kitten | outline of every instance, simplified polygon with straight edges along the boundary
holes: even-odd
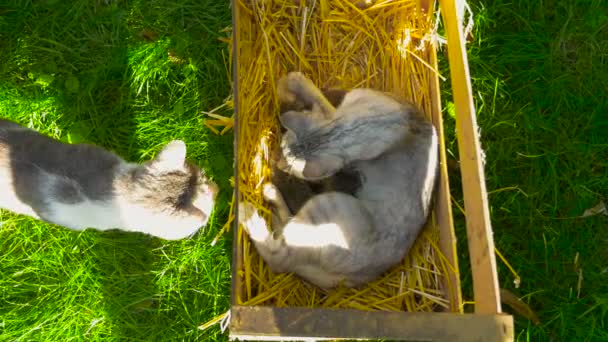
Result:
[[[433,125],[422,117],[414,107],[400,102],[388,94],[369,89],[354,89],[347,93],[336,109],[312,82],[300,73],[289,73],[279,84],[280,99],[297,98],[303,103],[312,104],[312,110],[290,111],[281,114],[280,123],[288,130],[282,135],[281,148],[282,159],[277,166],[293,176],[308,181],[326,179],[345,169],[353,170],[360,175],[361,185],[353,195],[342,192],[326,192],[313,196],[296,212],[290,211],[281,192],[272,184],[264,185],[264,195],[273,207],[273,232],[270,232],[266,223],[251,203],[243,202],[239,204],[239,221],[252,239],[260,255],[274,272],[292,272],[322,288],[333,288],[341,283],[348,287],[357,287],[373,280],[401,261],[416,239],[428,217],[437,172],[438,154],[437,136]]]
[[[85,144],[65,144],[10,121],[0,119],[0,208],[26,215],[75,230],[90,228],[101,230],[117,229],[148,234],[169,240],[181,239],[191,236],[201,227],[205,225],[212,210],[218,189],[215,183],[209,180],[193,165],[185,161],[186,147],[182,141],[173,141],[164,147],[155,159],[141,165],[128,163],[115,154],[96,146]]]

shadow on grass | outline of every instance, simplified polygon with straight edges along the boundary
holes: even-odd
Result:
[[[44,1],[33,4],[29,2],[15,1],[0,6],[0,57],[3,61],[0,70],[1,83],[0,87],[1,115],[27,125],[61,140],[74,143],[85,142],[93,143],[115,151],[125,157],[130,146],[124,142],[134,135],[135,125],[129,100],[130,93],[128,75],[128,48],[122,36],[126,33],[125,25],[119,20],[122,10],[118,7],[113,7],[95,5],[81,6],[59,4],[54,1]]]
[[[147,336],[152,335],[150,331],[156,329],[158,306],[158,291],[156,287],[152,270],[159,258],[151,252],[162,244],[158,239],[148,237],[144,235],[119,232],[107,232],[98,236],[97,243],[90,251],[94,256],[94,269],[90,272],[97,272],[101,283],[102,298],[105,324],[108,324],[112,336],[129,336],[129,338],[145,340]],[[97,322],[92,321],[91,330]]]
[[[514,314],[517,339],[540,341],[608,341],[606,313],[608,309],[606,271],[607,242],[605,238],[606,215],[581,217],[586,210],[607,199],[608,180],[606,150],[608,139],[608,103],[603,95],[608,87],[608,69],[603,68],[608,52],[605,5],[599,1],[551,1],[547,2],[490,0],[470,2],[475,14],[474,41],[468,47],[469,61],[483,148],[485,152],[485,171],[495,244],[521,278],[520,284],[502,261],[498,260],[500,286],[516,294],[539,315],[540,325],[535,325],[505,304],[502,309]],[[454,210],[464,297],[469,299],[473,297],[468,254],[466,248],[465,216]],[[445,115],[448,150],[458,157],[452,115]],[[453,200],[463,206],[460,175],[457,169],[449,178]],[[447,114],[451,111],[449,81],[442,94]],[[447,61],[443,60],[442,73],[447,76]]]
[[[200,332],[196,327],[228,308],[230,275],[230,240],[223,240],[214,247],[208,246],[227,215],[231,190],[229,179],[232,174],[232,136],[217,137],[204,128],[201,112],[218,106],[229,93],[228,72],[223,64],[227,56],[224,44],[218,41],[218,33],[231,22],[228,3],[196,0],[162,1],[107,1],[87,0],[67,1],[47,0],[38,2],[10,0],[0,2],[0,117],[11,119],[66,142],[95,144],[114,151],[127,160],[137,162],[148,160],[170,140],[183,139],[188,147],[188,158],[203,168],[222,190],[209,225],[190,241],[167,242],[142,235],[117,232],[66,232],[59,228],[22,218],[0,227],[3,266],[0,273],[0,305],[7,318],[0,327],[0,340],[26,336],[62,340],[73,338],[148,340],[218,336],[217,332]]]

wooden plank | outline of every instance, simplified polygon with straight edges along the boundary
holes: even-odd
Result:
[[[483,163],[471,87],[465,43],[461,25],[458,21],[455,0],[440,0],[440,6],[446,29],[448,44],[448,54],[452,84],[452,89],[456,113],[456,124],[465,207],[467,232],[473,277],[475,308],[476,313],[492,314],[501,312],[500,299],[493,239],[488,206]]]
[[[240,39],[240,14],[238,0],[231,0],[232,12],[232,20],[233,34],[232,49],[233,53],[232,60],[233,82],[234,106],[234,124],[233,128],[234,136],[233,148],[234,158],[234,197],[236,201],[234,211],[234,219],[232,224],[233,236],[232,267],[231,296],[231,301],[232,305],[237,304],[238,298],[242,298],[243,293],[242,288],[242,280],[238,273],[242,266],[242,252],[238,245],[238,214],[238,201],[240,197],[239,190],[238,154],[239,138],[239,121],[238,116],[240,104],[239,97],[239,68],[240,50],[238,46]]]
[[[445,140],[444,135],[443,120],[441,110],[440,88],[438,75],[431,71],[430,84],[432,106],[431,119],[437,131],[439,139],[439,152],[440,156],[439,175],[435,198],[435,207],[434,211],[439,230],[439,247],[441,251],[446,258],[452,270],[443,279],[443,288],[446,293],[446,298],[450,300],[450,312],[461,312],[463,308],[461,290],[457,251],[456,238],[454,230],[448,172]],[[436,47],[430,50],[430,64],[436,70],[438,70]]]
[[[371,312],[354,310],[344,310],[232,306],[231,311],[230,339],[274,341],[281,340],[318,340],[341,339],[386,339],[404,341],[448,341],[452,342],[491,341],[513,341],[513,316],[499,314],[493,315],[436,313]]]

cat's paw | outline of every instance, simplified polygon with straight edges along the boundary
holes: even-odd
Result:
[[[274,203],[281,199],[281,195],[279,189],[272,183],[267,183],[263,185],[262,193],[263,195],[265,200],[271,203]]]
[[[331,177],[343,168],[345,164],[343,159],[337,156],[329,155],[323,155],[295,165],[298,166],[298,176],[303,179],[311,181],[315,181]]]
[[[312,81],[301,72],[289,72],[288,74],[280,78],[277,83],[277,94],[281,103],[286,104],[294,104],[299,101],[306,106],[306,104],[311,105],[310,96],[312,90],[313,93],[316,87]]]
[[[289,78],[289,74],[282,77],[278,80],[277,85],[277,93],[279,100],[279,102],[285,105],[294,105],[297,101],[297,97],[295,93],[291,90]]]
[[[302,72],[296,71],[291,71],[293,72],[289,72],[286,76],[286,79],[289,86],[292,91],[303,83],[309,81],[309,80]]]
[[[238,208],[238,220],[239,222],[248,234],[252,240],[257,241],[265,241],[270,235],[267,225],[264,219],[260,216],[256,207],[252,203],[248,202],[240,202]]]
[[[303,73],[299,72],[289,72],[286,77],[286,85],[288,90],[299,98],[308,98],[312,89],[316,89],[315,84],[307,77]]]

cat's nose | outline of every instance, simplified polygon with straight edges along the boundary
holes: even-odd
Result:
[[[203,185],[203,191],[206,193],[210,193],[215,199],[215,197],[219,191],[219,186],[218,188],[217,184],[212,181],[209,180],[206,184]]]

